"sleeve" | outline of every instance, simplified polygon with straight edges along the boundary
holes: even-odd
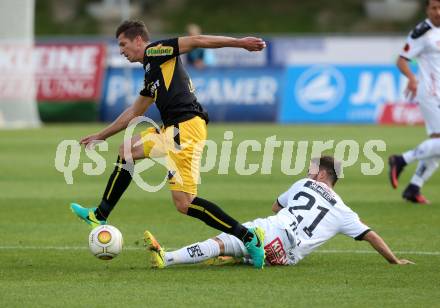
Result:
[[[146,80],[144,82],[144,87],[139,93],[141,96],[154,98],[156,93],[155,94],[156,88],[152,85],[154,84]]]
[[[288,206],[289,195],[296,193],[303,185],[306,181],[308,179],[303,179],[296,182],[285,192],[280,195],[277,199],[278,202],[280,206],[284,207],[283,208]]]
[[[170,39],[153,42],[152,44],[148,45],[145,51],[145,57],[148,62],[154,62],[159,65],[175,57],[179,56],[179,51],[178,38],[174,38]]]
[[[363,236],[371,230],[368,226],[361,222],[358,215],[354,212],[350,210],[344,213],[342,225],[340,232],[356,240],[362,240]]]
[[[288,201],[289,191],[285,191],[287,192],[282,193],[277,199],[278,204],[282,207],[284,208],[288,205]]]
[[[405,44],[399,55],[404,58],[408,60],[410,60],[420,55],[420,54],[423,50],[425,46],[425,41],[424,37],[413,38],[411,34],[410,34],[407,39]]]

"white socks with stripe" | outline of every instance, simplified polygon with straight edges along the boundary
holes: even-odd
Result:
[[[428,180],[437,169],[439,165],[440,158],[433,158],[429,159],[426,159],[419,161],[416,171],[411,180],[410,183],[415,185],[419,187],[422,187],[424,183]]]
[[[195,243],[174,251],[169,252],[165,252],[165,260],[166,266],[170,265],[179,264],[188,264],[199,263],[209,259],[220,255],[220,246],[216,241],[212,239],[208,239],[207,241]]]
[[[411,180],[410,183],[420,187],[429,179],[439,166],[440,156],[440,138],[432,138],[426,140],[419,145],[414,149],[403,153],[403,158],[408,165],[416,160],[420,161],[419,162],[416,171]]]
[[[440,159],[440,138],[432,138],[426,140],[419,145],[414,149],[406,152],[402,155],[406,163],[409,164],[417,160],[422,160],[436,157]]]

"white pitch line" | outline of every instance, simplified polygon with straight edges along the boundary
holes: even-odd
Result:
[[[0,246],[0,250],[54,250],[58,251],[75,250],[88,250],[88,246]],[[324,249],[315,251],[315,253],[328,254],[376,254],[377,252],[373,250],[352,250]],[[393,251],[397,254],[408,255],[427,255],[440,256],[440,251]],[[141,246],[124,246],[123,250],[142,250],[145,248]],[[168,247],[168,250],[174,250],[178,248],[176,248]]]
[[[331,254],[345,254],[343,253],[352,254],[374,254],[378,253],[374,250],[326,250],[322,249],[324,250],[319,250],[315,251],[316,253]],[[425,255],[432,255],[436,256],[440,255],[440,251],[394,251],[392,252],[396,254],[400,254]]]
[[[0,246],[0,250],[57,250],[61,251],[70,250],[88,250],[88,247],[84,246]],[[123,249],[126,250],[138,250],[143,248],[141,247],[130,246],[128,247],[124,246]]]

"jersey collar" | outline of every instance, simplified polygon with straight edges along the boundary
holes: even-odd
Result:
[[[142,62],[144,70],[145,71],[146,66],[147,62],[146,59],[147,61],[146,57],[147,59],[146,55],[146,51],[148,47],[150,44],[149,44],[145,47],[144,51],[143,60],[143,64]]]

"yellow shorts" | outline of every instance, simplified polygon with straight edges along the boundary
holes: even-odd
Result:
[[[177,125],[164,128],[158,131],[153,127],[141,132],[143,143],[145,157],[149,158],[166,157],[168,172],[168,177],[169,189],[175,191],[181,191],[197,195],[197,185],[199,182],[201,157],[207,136],[206,121],[197,116],[189,120],[182,122]]]

